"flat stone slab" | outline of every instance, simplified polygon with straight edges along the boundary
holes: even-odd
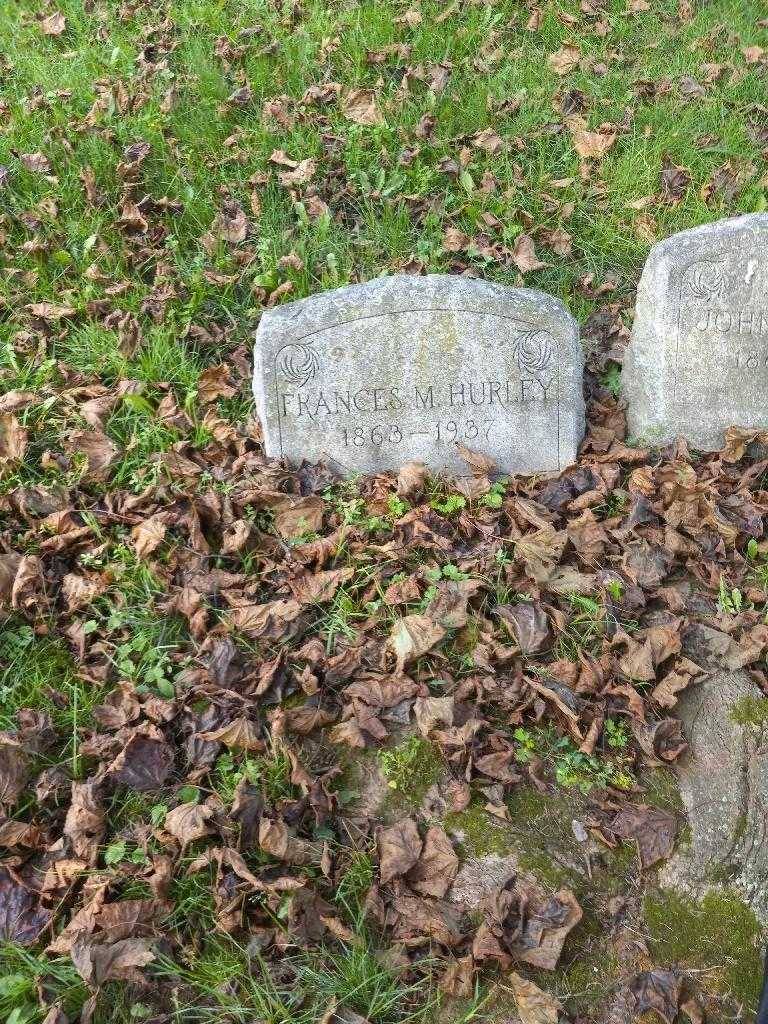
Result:
[[[745,670],[729,672],[720,670],[682,695],[677,708],[690,747],[678,769],[680,791],[691,826],[690,846],[680,848],[661,872],[664,884],[701,895],[717,884],[728,884],[740,893],[764,926],[768,924],[768,729],[768,722],[744,722],[739,709],[764,706],[763,694]]]
[[[753,214],[720,221],[676,234],[652,247],[640,280],[633,332],[623,372],[623,386],[628,402],[629,434],[644,443],[658,446],[681,436],[701,451],[721,448],[726,427],[768,427],[768,214]]]
[[[254,391],[268,455],[292,461],[326,461],[343,474],[397,469],[410,460],[421,460],[434,470],[467,473],[467,466],[458,453],[459,446],[491,456],[500,471],[511,474],[556,471],[574,461],[584,432],[583,359],[577,324],[560,301],[544,293],[448,275],[413,276],[397,275],[324,293],[264,312],[256,335]]]

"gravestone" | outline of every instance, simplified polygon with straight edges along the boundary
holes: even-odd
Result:
[[[573,461],[584,432],[583,359],[576,323],[559,300],[540,292],[447,275],[416,276],[396,275],[330,291],[264,312],[256,335],[254,393],[263,428],[267,455],[295,461],[326,461],[342,474],[396,469],[411,460],[422,460],[433,469],[467,473],[467,466],[458,453],[459,445],[490,456],[503,473],[557,471]]]
[[[676,234],[652,247],[639,284],[633,332],[623,373],[623,388],[628,401],[629,434],[646,444],[658,445],[682,436],[701,451],[721,448],[728,426],[768,427],[768,257],[768,214],[754,214],[721,221]]]

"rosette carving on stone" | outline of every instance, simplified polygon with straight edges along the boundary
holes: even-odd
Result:
[[[292,385],[301,388],[316,377],[320,367],[320,361],[317,353],[311,346],[299,343],[286,346],[280,351],[277,361],[278,368],[283,377]]]
[[[722,263],[713,260],[703,259],[692,264],[685,270],[685,284],[690,295],[706,302],[723,297],[727,288],[727,277]]]
[[[554,339],[549,332],[539,329],[533,329],[522,333],[517,336],[513,346],[513,357],[521,372],[525,371],[532,374],[540,373],[548,367],[552,360],[554,353]]]

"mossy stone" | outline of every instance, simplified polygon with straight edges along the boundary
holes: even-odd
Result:
[[[768,720],[768,698],[760,698],[749,696],[744,696],[733,704],[730,711],[730,718],[739,725],[761,725]]]
[[[756,1010],[762,985],[763,971],[761,953],[762,933],[759,923],[752,912],[735,893],[725,889],[709,891],[700,903],[676,893],[649,893],[644,900],[644,914],[650,937],[651,951],[656,962],[663,965],[678,965],[702,970],[701,983],[719,994],[731,995],[736,1003],[742,1003],[752,1011]]]

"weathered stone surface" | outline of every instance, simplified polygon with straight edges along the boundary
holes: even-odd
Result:
[[[268,455],[295,460],[327,461],[340,473],[394,469],[411,460],[424,460],[432,469],[467,473],[467,467],[457,452],[458,445],[492,456],[500,471],[523,473],[560,470],[574,460],[584,431],[583,360],[576,323],[559,300],[540,292],[447,275],[420,277],[397,275],[324,293],[265,312],[256,335],[254,391]]]
[[[683,435],[697,449],[713,450],[722,446],[724,430],[730,426],[768,427],[768,257],[768,214],[752,214],[718,222],[678,233],[653,247],[646,262],[638,290],[634,327],[623,374],[624,390],[629,401],[628,420],[630,434],[646,443],[658,445]]]
[[[744,721],[742,709],[766,705],[763,694],[746,671],[727,672],[720,670],[682,695],[677,710],[690,745],[678,772],[680,792],[689,820],[691,832],[690,846],[683,845],[661,872],[664,883],[699,897],[713,887],[724,883],[737,890],[765,926],[768,920],[768,721]]]
[[[449,899],[471,911],[477,909],[487,897],[504,887],[519,871],[518,857],[513,853],[503,856],[492,853],[478,857],[471,857],[463,862],[449,892]]]

